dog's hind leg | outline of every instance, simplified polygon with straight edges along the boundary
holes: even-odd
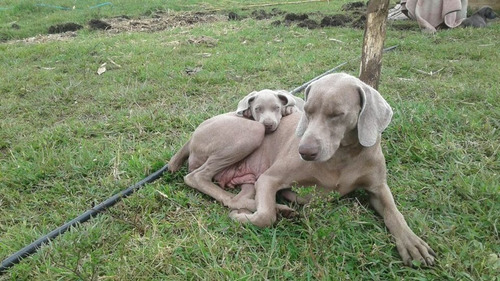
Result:
[[[255,202],[253,198],[254,198],[255,194],[255,189],[254,184],[242,184],[241,187],[241,191],[229,201],[227,206],[232,209],[246,209],[251,210],[255,209]]]
[[[270,175],[267,170],[267,172],[261,175],[255,185],[256,191],[255,199],[256,205],[256,211],[253,213],[249,213],[242,210],[236,210],[230,213],[231,218],[246,224],[249,222],[260,227],[266,227],[271,225],[277,220],[277,212],[283,212],[290,211],[290,215],[296,212],[285,205],[286,209],[282,209],[276,202],[276,194],[279,189],[283,189],[288,187],[282,185],[279,181],[279,177]],[[286,217],[288,214],[284,213]]]
[[[190,142],[189,165],[190,172],[185,178],[186,184],[212,197],[223,204],[232,208],[237,208],[231,200],[234,195],[218,186],[213,182],[214,177],[227,168],[243,160],[260,146],[264,138],[265,131],[263,125],[257,122],[238,117],[226,116],[220,116],[211,119],[200,125],[194,133]],[[247,198],[249,194],[245,193],[239,198]],[[246,193],[252,190],[246,189]]]
[[[249,213],[245,211],[256,212],[256,201],[254,200],[255,192],[255,188],[254,184],[242,184],[240,193],[239,193],[228,202],[227,207],[228,207],[241,213]],[[280,213],[283,217],[294,217],[296,214],[295,210],[285,205],[281,204],[276,204],[276,211]],[[292,200],[289,201],[298,203],[303,202],[303,198],[297,196],[296,192],[289,190],[287,194],[290,194],[288,198]],[[295,196],[292,195],[295,194]]]
[[[228,205],[234,195],[231,193],[226,191],[212,182],[213,177],[221,170],[225,168],[224,166],[217,166],[218,162],[211,157],[209,157],[205,163],[184,177],[184,180],[187,185],[194,188],[203,193],[210,196],[219,202],[226,206]]]

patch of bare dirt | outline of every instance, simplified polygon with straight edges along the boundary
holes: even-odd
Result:
[[[366,20],[366,16],[365,16],[367,7],[364,2],[353,2],[344,4],[341,9],[344,13],[331,15],[326,15],[321,13],[301,14],[289,13],[284,16],[283,20],[277,20],[272,22],[271,25],[277,26],[283,24],[289,26],[295,24],[300,27],[311,29],[329,27],[339,27],[360,28],[364,28]]]
[[[163,30],[186,26],[191,26],[229,20],[227,15],[208,13],[185,13],[157,12],[151,16],[138,18],[133,19],[125,15],[108,19],[94,19],[89,21],[87,27],[91,29],[100,30],[110,33],[133,32],[155,32]],[[52,26],[48,29],[49,35],[39,35],[32,37],[19,40],[14,40],[8,42],[15,43],[21,42],[28,43],[39,43],[53,41],[62,41],[69,40],[76,37],[76,24],[64,24]]]
[[[56,41],[64,41],[72,39],[76,37],[78,32],[70,31],[69,32],[59,33],[56,34],[40,35],[23,39],[17,40],[8,41],[8,43],[21,43],[19,42],[31,44],[32,43],[40,43]]]
[[[246,17],[233,12],[225,14],[220,13],[186,12],[182,13],[166,11],[158,11],[150,15],[139,18],[131,18],[125,15],[107,19],[94,19],[88,22],[86,27],[90,29],[99,30],[108,33],[135,32],[155,32],[173,28],[231,20],[241,20]],[[276,26],[282,24],[286,26],[296,25],[300,27],[311,29],[329,27],[340,27],[363,28],[366,20],[366,4],[363,2],[354,2],[345,4],[342,8],[342,14],[330,15],[325,15],[320,12],[305,14],[301,14],[287,13],[276,8],[268,11],[260,9],[252,11],[248,17],[260,20],[265,20],[274,19],[270,24]],[[41,35],[20,40],[8,41],[12,43],[20,42],[33,43],[52,41],[62,41],[71,39],[76,36],[75,28],[79,28],[77,24],[65,24],[51,27],[48,32],[55,34]],[[216,44],[216,42],[202,42],[206,44]]]
[[[204,13],[183,13],[157,12],[152,17],[148,17],[137,19],[131,19],[127,17],[117,17],[105,20],[110,26],[107,30],[112,33],[127,32],[154,32],[178,27],[222,21],[227,21],[228,19],[227,15]]]

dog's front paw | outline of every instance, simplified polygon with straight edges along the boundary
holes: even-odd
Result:
[[[261,227],[268,227],[272,225],[276,220],[276,212],[262,213],[256,212],[252,213],[245,209],[240,209],[238,210],[233,210],[229,215],[231,219],[238,221],[242,223],[250,223],[256,226]]]
[[[229,217],[234,220],[243,223],[250,223],[249,216],[253,214],[254,213],[246,209],[235,209],[230,212]]]
[[[412,232],[402,236],[401,238],[396,240],[396,245],[399,253],[402,258],[405,265],[410,266],[430,266],[434,265],[436,255],[435,253],[426,242],[413,233]]]
[[[294,106],[286,106],[283,110],[282,115],[285,116],[289,115],[297,111],[297,108]]]
[[[227,207],[233,210],[246,209],[253,212],[256,211],[256,203],[254,199],[242,198],[237,198],[235,197],[230,200],[228,200],[223,204]]]

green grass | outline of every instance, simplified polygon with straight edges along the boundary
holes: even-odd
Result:
[[[107,280],[261,280],[496,280],[500,270],[498,222],[500,215],[500,114],[499,23],[494,23],[489,28],[444,30],[434,35],[421,34],[416,25],[395,23],[388,26],[386,46],[399,45],[396,51],[384,55],[380,91],[395,110],[393,121],[383,135],[383,145],[389,172],[388,181],[400,209],[416,234],[424,238],[439,255],[434,268],[414,269],[403,266],[392,239],[379,216],[369,208],[365,192],[355,192],[355,196],[319,198],[298,209],[300,216],[294,219],[281,219],[274,227],[263,229],[239,224],[228,219],[228,209],[183,184],[185,170],[175,175],[167,175],[90,221],[64,234],[0,276],[0,280]],[[83,30],[74,39],[29,44],[9,41],[0,44],[0,259],[4,259],[14,252],[161,167],[183,144],[197,125],[210,116],[233,110],[238,100],[252,90],[266,88],[290,89],[345,61],[352,60],[341,70],[356,75],[358,71],[363,31],[345,28],[308,29],[269,25],[272,20],[245,20],[182,27],[151,33],[123,33],[112,35],[102,32]],[[138,17],[156,9],[191,10],[222,7],[239,12],[245,1],[204,2],[196,6],[196,1],[148,1],[148,5],[122,0],[94,11],[83,8],[101,3],[93,0],[72,11],[33,8],[34,1],[3,1],[8,10],[0,10],[1,39],[8,40],[36,36],[71,13],[73,21],[84,24],[98,12],[101,19],[124,14]],[[285,5],[277,7],[289,12],[312,11],[335,14],[346,0],[302,5]],[[192,44],[187,40],[204,35],[220,40],[214,47]],[[201,65],[203,70],[189,77],[183,70]],[[107,72],[96,75],[97,68],[107,61]],[[54,1],[44,3],[73,6],[73,1]],[[18,30],[9,29],[14,20],[22,27]],[[159,196],[157,190],[169,197]]]

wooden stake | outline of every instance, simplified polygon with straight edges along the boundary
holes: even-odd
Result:
[[[362,52],[360,72],[359,79],[376,89],[378,88],[379,79],[380,79],[382,55],[386,32],[386,22],[388,14],[390,0],[370,0],[367,9],[367,15]]]

